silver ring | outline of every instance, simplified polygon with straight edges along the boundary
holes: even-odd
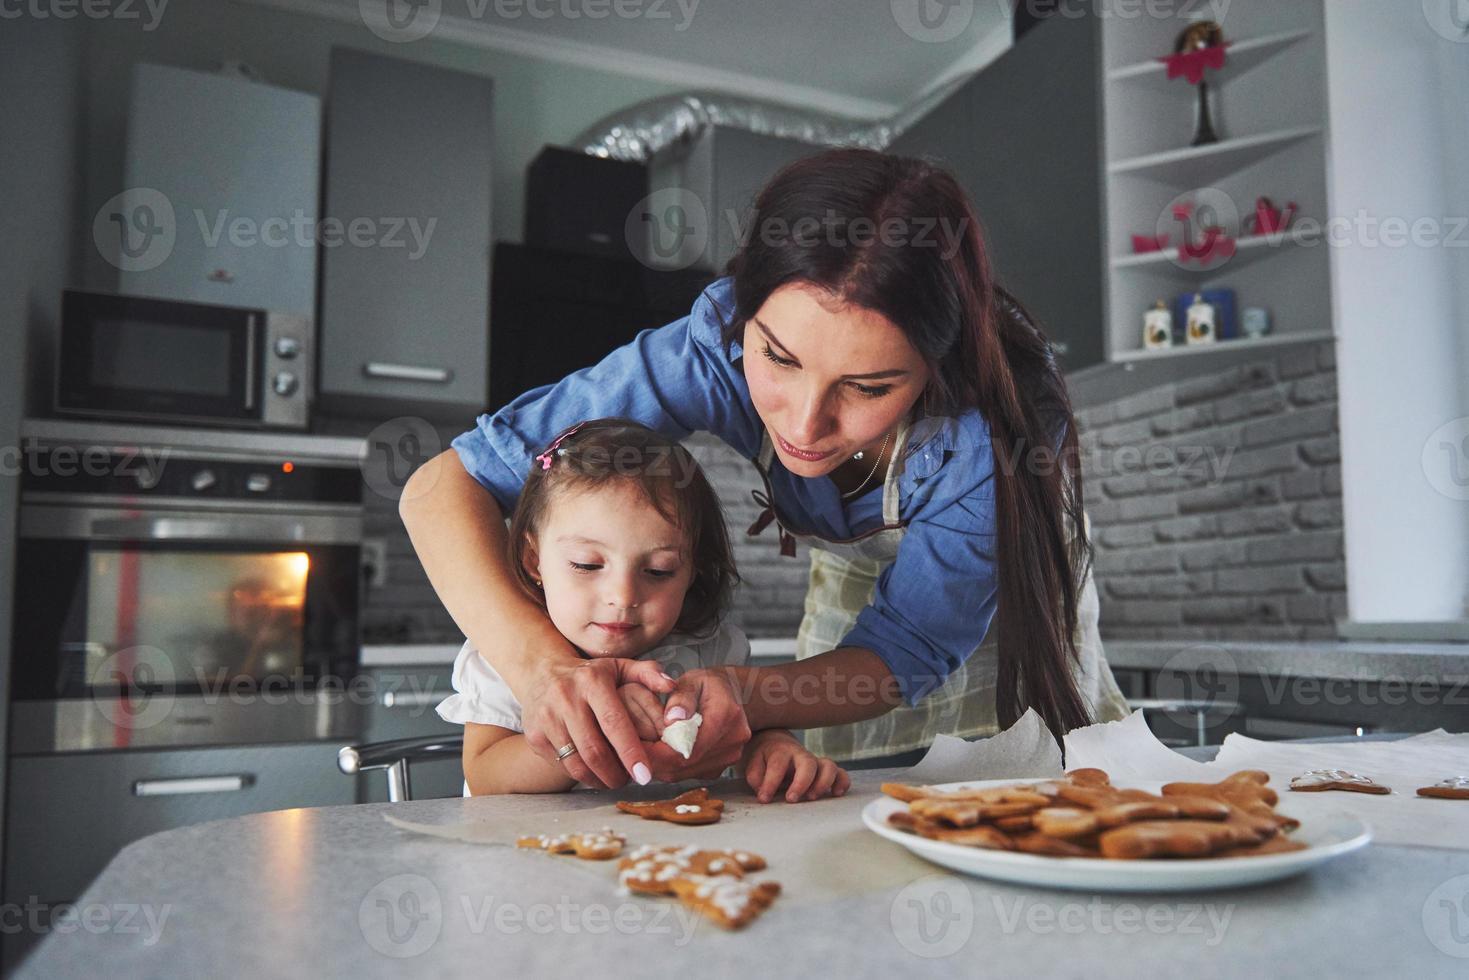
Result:
[[[558,751],[556,757],[558,761],[563,760],[578,751],[574,742],[561,747]]]

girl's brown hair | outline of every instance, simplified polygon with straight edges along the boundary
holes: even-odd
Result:
[[[758,194],[749,235],[725,271],[734,277],[734,310],[722,333],[726,345],[739,338],[745,325],[774,291],[789,283],[816,284],[844,302],[881,313],[898,326],[927,363],[932,377],[914,414],[952,416],[977,407],[989,427],[994,458],[998,583],[997,631],[999,654],[996,707],[1000,724],[1011,725],[1028,706],[1034,707],[1057,737],[1090,721],[1072,669],[1078,658],[1074,640],[1079,594],[1091,553],[1082,518],[1082,489],[1077,432],[1064,380],[1047,337],[1019,302],[994,281],[977,217],[965,191],[951,173],[929,161],[855,148],[828,150],[786,165]],[[973,611],[956,609],[947,614],[962,617]]]
[[[555,495],[590,490],[619,481],[638,487],[663,518],[685,533],[694,572],[675,631],[698,635],[712,629],[724,617],[739,579],[720,502],[697,462],[680,444],[633,420],[622,418],[607,418],[584,422],[562,433],[533,463],[511,518],[508,547],[511,566],[524,592],[544,608],[546,599],[525,567],[526,549],[540,529]]]

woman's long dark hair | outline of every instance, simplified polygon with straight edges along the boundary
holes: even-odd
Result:
[[[996,712],[1001,726],[1011,725],[1029,705],[1037,711],[1057,737],[1090,721],[1073,673],[1078,657],[1074,641],[1079,593],[1092,554],[1083,523],[1078,439],[1068,393],[1049,341],[1021,304],[993,280],[975,209],[953,175],[932,162],[855,148],[829,150],[785,166],[759,193],[744,242],[725,272],[734,277],[734,312],[722,331],[726,343],[738,338],[744,326],[775,290],[791,282],[818,285],[843,302],[879,312],[900,327],[928,364],[932,378],[915,410],[923,415],[954,416],[976,407],[989,425],[994,453],[998,582],[997,630],[999,654]]]

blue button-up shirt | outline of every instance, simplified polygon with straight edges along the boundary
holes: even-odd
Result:
[[[873,599],[841,644],[871,649],[893,671],[909,703],[916,703],[960,666],[984,639],[997,604],[993,459],[988,427],[976,408],[954,418],[924,418],[911,428],[899,485],[899,517],[908,523],[896,559],[881,571]],[[759,454],[764,426],[751,401],[737,341],[725,352],[719,327],[733,312],[732,280],[726,278],[709,285],[687,316],[659,328],[645,330],[597,364],[523,394],[452,442],[464,466],[510,513],[533,460],[562,430],[584,419],[618,416],[633,419],[677,440],[697,431],[708,431],[750,460]],[[831,479],[794,476],[773,456],[769,475],[777,509],[789,529],[831,539],[855,537],[882,524],[880,487],[844,503]]]

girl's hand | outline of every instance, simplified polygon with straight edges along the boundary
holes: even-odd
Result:
[[[618,693],[637,731],[639,739],[645,742],[659,742],[666,725],[663,718],[664,710],[662,702],[651,690],[639,683],[631,682],[619,686]]]
[[[725,670],[706,668],[688,671],[678,678],[675,689],[663,707],[661,731],[668,724],[700,714],[702,721],[691,756],[687,761],[675,750],[661,742],[646,747],[648,759],[655,777],[661,781],[674,782],[691,778],[716,778],[726,768],[739,762],[749,739],[751,730],[733,681]]]
[[[784,784],[786,802],[791,803],[845,795],[850,786],[850,776],[829,758],[817,757],[806,749],[790,732],[783,729],[770,729],[758,733],[750,740],[744,759],[745,778],[761,803],[770,803]]]

